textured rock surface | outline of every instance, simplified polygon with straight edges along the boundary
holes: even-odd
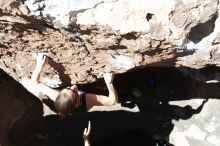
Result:
[[[175,126],[173,130],[170,135],[170,142],[175,145],[182,146],[192,146],[196,145],[205,146],[209,145],[210,146],[216,146],[220,145],[220,141],[219,139],[220,133],[220,129],[217,117],[219,117],[218,107],[219,103],[219,100],[210,100],[205,106],[202,111],[197,115],[195,115],[188,120],[181,120],[179,121],[173,120],[173,123]],[[199,100],[193,100],[189,101],[179,101],[171,102],[171,104],[173,104],[181,106],[188,105],[197,106],[203,101]],[[197,124],[199,120],[200,124]]]
[[[214,16],[212,19],[205,23],[200,24],[192,29],[189,38],[190,39],[186,44],[187,49],[191,49],[195,50],[195,53],[186,57],[180,57],[178,61],[178,63],[188,67],[195,68],[200,68],[204,66],[204,64],[209,65],[207,64],[212,64],[218,66],[219,66],[219,60],[218,58],[220,57],[218,53],[219,47],[220,21],[219,17]],[[218,15],[220,12],[220,6],[218,6]]]
[[[195,49],[184,49],[185,41],[192,30],[200,24],[205,23],[207,27],[212,26],[218,16],[218,0],[189,1],[173,0],[165,3],[163,0],[157,1],[145,1],[141,0],[137,1],[127,0],[93,0],[88,3],[83,0],[75,1],[64,1],[60,4],[51,0],[42,1],[4,0],[0,2],[1,7],[0,16],[0,67],[18,81],[24,76],[29,76],[34,67],[35,62],[32,54],[36,52],[46,52],[53,60],[45,69],[44,80],[48,79],[57,81],[61,80],[64,84],[77,83],[85,83],[92,82],[101,77],[102,72],[111,71],[118,73],[122,73],[134,68],[149,65],[170,66],[176,64],[196,68],[204,67],[207,64],[219,64],[218,59],[218,37],[212,37],[212,41],[216,42],[214,46],[209,46],[203,54],[194,52]],[[214,27],[214,33],[218,33],[218,27]],[[212,52],[211,57],[207,53]],[[181,56],[184,58],[176,59]],[[202,52],[198,48],[198,52]],[[186,60],[193,60],[191,62]]]
[[[139,76],[128,77],[127,81],[132,81],[141,78],[138,83],[132,84],[131,89],[124,91],[125,83],[119,87],[121,93],[131,94],[143,88],[137,87],[141,81],[146,89],[146,103],[139,99],[143,105],[129,109],[118,105],[113,107],[96,109],[93,111],[114,111],[113,118],[105,117],[110,114],[104,113],[100,117],[92,116],[97,123],[101,120],[100,129],[94,132],[97,140],[103,139],[116,131],[122,131],[131,127],[144,129],[150,133],[153,138],[164,138],[175,145],[181,146],[194,145],[204,145],[219,146],[219,106],[218,84],[212,84],[220,81],[220,73],[218,67],[220,63],[220,52],[219,48],[220,38],[220,21],[219,17],[220,7],[218,0],[172,0],[164,2],[164,0],[135,0],[62,0],[62,3],[52,0],[0,0],[0,67],[17,81],[26,76],[30,76],[35,66],[34,54],[44,52],[51,58],[42,75],[43,81],[53,86],[61,80],[64,84],[93,82],[102,77],[102,72],[112,71],[116,73],[123,73],[139,67],[154,66],[178,66],[180,71],[191,76],[196,79],[210,83],[199,87],[193,81],[188,84],[182,84],[188,81],[185,77],[181,80],[174,74],[165,71],[161,68],[151,74],[144,73],[144,77],[149,77],[148,80],[154,77],[156,73],[160,74],[153,89]],[[18,84],[14,81],[3,75],[0,70],[0,87],[2,91],[1,100],[1,118],[0,122],[1,130],[0,134],[1,138],[0,145],[9,145],[8,137],[16,145],[47,145],[48,139],[59,140],[56,136],[63,136],[59,133],[55,136],[48,123],[57,126],[55,130],[59,131],[59,127],[56,122],[49,122],[43,115],[55,114],[38,101]],[[211,98],[199,113],[195,110],[203,101],[196,99],[188,100],[192,98],[205,98]],[[46,121],[39,130],[35,124],[42,118]],[[82,117],[76,117],[75,123],[81,126]],[[123,122],[108,123],[107,121],[116,120],[115,116]],[[166,105],[166,101],[178,100],[177,97],[184,101],[176,101]],[[123,110],[121,116],[117,110]],[[212,65],[204,69],[200,69],[208,65]],[[78,138],[70,141],[77,141],[82,137]],[[45,135],[44,128],[48,130]],[[103,129],[102,124],[108,129]],[[138,122],[135,126],[133,121]],[[146,122],[150,122],[149,126]],[[57,121],[47,118],[52,121]]]

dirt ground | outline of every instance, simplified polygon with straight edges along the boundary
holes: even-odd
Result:
[[[114,82],[119,95],[120,105],[105,108],[85,113],[78,113],[61,121],[57,115],[45,115],[43,105],[39,100],[25,90],[21,85],[1,71],[0,87],[1,91],[0,101],[0,142],[1,146],[49,146],[78,145],[83,145],[82,133],[89,119],[92,124],[91,141],[92,145],[110,145],[130,145],[134,146],[145,145],[154,145],[157,143],[169,143],[170,135],[175,126],[172,121],[182,120],[187,121],[194,115],[198,114],[203,110],[203,106],[207,104],[207,99],[211,100],[220,98],[218,91],[220,84],[204,84],[184,75],[175,68],[167,67],[149,67],[145,69],[139,69],[123,74],[116,75]],[[105,85],[102,79],[94,83],[79,86],[83,91],[90,92],[101,94],[107,94]],[[184,106],[172,105],[168,103],[171,101],[194,100],[192,99],[202,99],[203,101],[195,108],[189,105]]]

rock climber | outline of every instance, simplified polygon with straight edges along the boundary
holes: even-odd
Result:
[[[22,79],[21,83],[26,89],[37,97],[41,99],[41,100],[47,98],[51,99],[54,103],[55,108],[59,116],[64,117],[65,117],[71,114],[75,111],[86,111],[90,110],[93,106],[110,106],[115,104],[118,103],[118,97],[117,93],[113,84],[114,75],[111,73],[105,73],[104,76],[104,80],[107,86],[109,92],[108,96],[94,94],[92,93],[86,93],[78,89],[79,88],[75,85],[70,86],[72,87],[67,87],[61,90],[55,89],[52,88],[41,82],[40,78],[40,74],[45,64],[46,65],[47,64],[49,60],[47,56],[41,54],[36,57],[36,65],[34,70],[31,76],[31,78],[25,77]]]

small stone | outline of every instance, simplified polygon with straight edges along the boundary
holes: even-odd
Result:
[[[22,15],[28,15],[29,11],[27,6],[23,5],[20,5],[19,7],[19,11],[20,11]]]

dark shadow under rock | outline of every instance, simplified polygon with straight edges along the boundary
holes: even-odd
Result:
[[[194,109],[189,105],[182,107],[175,105],[170,105],[168,101],[187,100],[198,98],[206,98],[207,97],[218,98],[217,90],[213,91],[213,89],[219,88],[219,84],[205,84],[182,74],[182,73],[175,68],[169,67],[150,67],[143,69],[137,69],[124,74],[119,74],[115,76],[114,83],[118,92],[121,105],[130,108],[136,106],[139,108],[139,112],[130,112],[119,109],[115,111],[96,111],[84,113],[77,113],[62,120],[56,115],[43,116],[42,103],[32,95],[25,90],[22,86],[15,81],[7,82],[12,86],[1,86],[2,90],[4,88],[14,92],[5,92],[1,99],[4,104],[10,101],[6,101],[7,97],[12,97],[11,101],[17,100],[22,103],[16,110],[16,111],[6,106],[4,106],[2,117],[6,117],[6,115],[14,115],[15,112],[22,115],[18,119],[13,121],[13,116],[6,121],[11,124],[10,128],[2,127],[3,131],[8,131],[9,140],[11,146],[46,146],[83,145],[82,132],[87,125],[87,121],[91,121],[92,129],[90,138],[92,145],[128,145],[156,144],[158,142],[164,143],[168,142],[170,134],[174,126],[171,120],[187,120],[195,114],[198,114],[202,109],[207,100],[205,99],[203,103],[196,109]],[[85,91],[100,94],[108,95],[103,78],[95,83],[83,85],[79,85],[79,88]]]

